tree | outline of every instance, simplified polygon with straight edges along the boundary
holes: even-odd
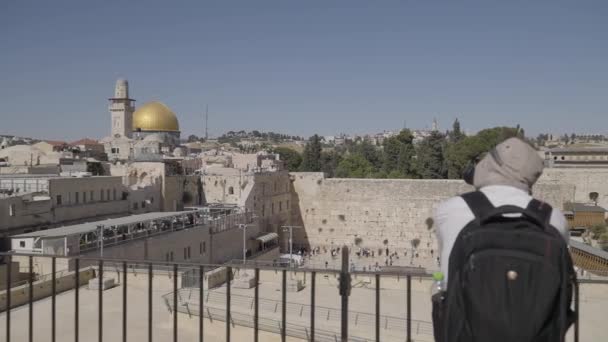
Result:
[[[322,152],[321,157],[321,171],[325,173],[328,178],[336,177],[336,170],[339,164],[342,159],[342,155],[336,151],[330,151],[326,152]]]
[[[365,140],[358,144],[352,145],[349,150],[352,154],[356,154],[360,155],[364,158],[371,163],[375,170],[379,170],[382,166],[382,155],[376,146],[373,145],[368,141]]]
[[[452,130],[449,134],[449,138],[450,142],[455,143],[456,143],[463,139],[466,136],[462,133],[460,123],[458,119],[455,119],[454,123],[453,124]]]
[[[336,176],[342,178],[368,178],[373,176],[374,172],[373,165],[362,156],[358,154],[352,154],[343,158],[340,162],[336,170]]]
[[[286,168],[290,171],[297,171],[302,163],[302,156],[296,151],[292,149],[285,147],[277,147],[273,152],[279,154],[280,159],[284,161]]]
[[[447,175],[444,157],[444,153],[446,142],[445,136],[441,132],[434,131],[417,146],[417,157],[416,161],[417,167],[417,174],[424,179],[444,179]]]
[[[195,142],[200,140],[198,136],[194,135],[189,135],[187,141],[190,142]]]
[[[415,151],[413,144],[413,135],[409,130],[404,129],[397,135],[389,138],[384,141],[384,154],[383,168],[389,177],[392,175],[400,175],[398,178],[411,177],[415,168],[413,162]]]
[[[303,155],[303,159],[300,168],[301,171],[310,172],[317,172],[321,171],[321,144],[319,136],[316,134],[311,137],[305,147]]]

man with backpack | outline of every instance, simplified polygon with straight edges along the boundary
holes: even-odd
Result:
[[[563,341],[567,330],[574,320],[570,305],[575,276],[567,247],[568,235],[567,223],[561,211],[533,198],[530,192],[543,171],[543,162],[534,148],[518,138],[510,138],[501,143],[481,157],[473,160],[463,175],[464,180],[475,187],[475,191],[446,200],[439,205],[434,215],[440,250],[441,269],[447,291],[437,298],[433,298],[433,318],[436,341],[525,342]]]

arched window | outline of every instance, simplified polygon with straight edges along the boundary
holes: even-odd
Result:
[[[234,189],[231,185],[231,187],[229,187],[228,192],[231,196],[232,195],[234,194]]]

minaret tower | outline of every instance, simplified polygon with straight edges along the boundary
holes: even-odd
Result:
[[[134,104],[135,100],[130,98],[129,97],[128,81],[124,79],[118,79],[116,83],[114,97],[109,99],[110,103],[109,108],[111,115],[111,120],[112,127],[111,132],[113,138],[124,137],[131,138],[132,134],[133,118],[133,113],[135,109]]]

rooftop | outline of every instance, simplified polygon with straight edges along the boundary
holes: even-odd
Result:
[[[153,212],[143,214],[127,216],[123,217],[85,223],[61,227],[57,228],[21,234],[12,236],[12,238],[25,238],[29,237],[42,238],[46,238],[61,237],[82,234],[97,231],[99,226],[102,225],[107,227],[114,226],[118,226],[134,224],[142,222],[167,218],[182,214],[186,214],[189,212]]]
[[[567,211],[578,212],[576,211],[583,212],[599,212],[603,213],[606,212],[606,209],[600,206],[591,204],[583,203],[579,203],[573,202],[575,203],[565,203],[563,208]]]

